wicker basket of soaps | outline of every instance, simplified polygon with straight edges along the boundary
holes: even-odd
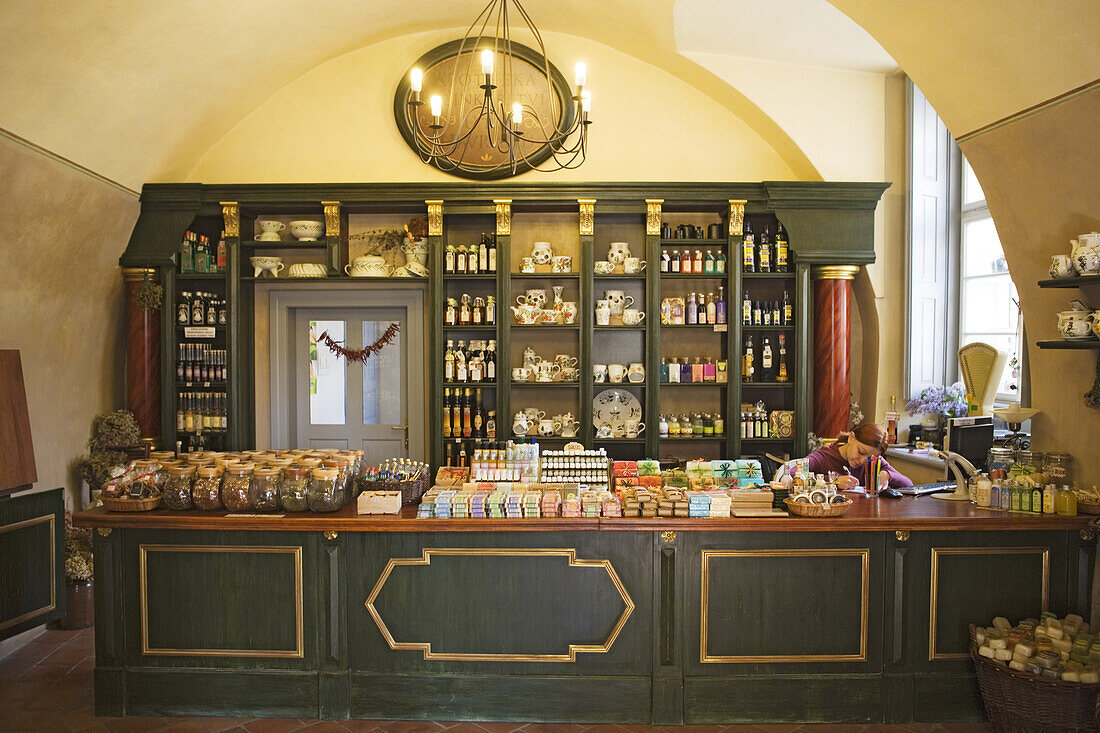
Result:
[[[853,503],[851,499],[844,497],[839,497],[837,501],[825,503],[817,503],[806,501],[798,501],[788,497],[783,501],[790,515],[801,517],[816,518],[839,517],[846,513]]]
[[[115,497],[101,496],[101,500],[105,508],[111,511],[118,512],[133,512],[148,511],[156,508],[161,503],[162,495],[159,494],[143,498]]]

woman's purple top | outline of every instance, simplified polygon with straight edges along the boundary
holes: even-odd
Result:
[[[839,475],[849,474],[855,477],[861,486],[867,486],[866,477],[866,465],[860,465],[854,468],[849,466],[847,461],[842,457],[836,443],[812,452],[807,458],[809,470],[815,474],[826,474],[831,471]],[[911,480],[896,470],[883,457],[882,462],[882,469],[889,475],[889,487],[906,487],[914,485]]]

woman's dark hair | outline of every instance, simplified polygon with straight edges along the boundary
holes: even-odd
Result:
[[[847,443],[851,437],[862,443],[878,450],[880,454],[884,454],[887,446],[887,432],[881,425],[871,422],[865,422],[855,427],[851,432],[841,434],[837,439],[836,444],[841,445]]]

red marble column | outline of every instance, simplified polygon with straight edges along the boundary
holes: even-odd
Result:
[[[850,373],[850,320],[851,282],[859,268],[855,266],[839,265],[814,268],[814,336],[813,403],[814,409],[813,432],[820,438],[833,438],[849,428]]]
[[[127,407],[134,415],[144,438],[159,438],[161,430],[160,335],[160,310],[146,308],[137,301],[136,296],[146,273],[153,275],[155,271],[145,268],[123,268],[126,294],[126,385]],[[171,307],[171,303],[164,303],[162,307]]]

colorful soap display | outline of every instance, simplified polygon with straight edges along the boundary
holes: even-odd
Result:
[[[1014,626],[1006,617],[995,617],[989,627],[974,627],[974,639],[979,656],[1017,671],[1055,680],[1085,683],[1100,683],[1100,635],[1089,634],[1089,624],[1076,614],[1069,614],[1060,620],[1054,613],[1043,612],[1039,618],[1030,618],[1022,620]]]

